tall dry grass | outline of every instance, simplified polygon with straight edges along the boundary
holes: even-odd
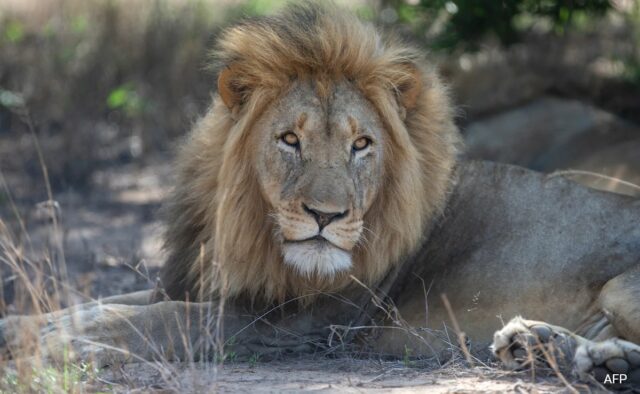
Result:
[[[254,11],[247,2],[203,0],[132,1],[30,0],[0,2],[0,280],[0,317],[9,314],[38,314],[57,310],[79,300],[90,300],[83,289],[75,288],[67,273],[64,249],[64,218],[55,200],[55,192],[67,187],[82,188],[91,185],[91,176],[96,169],[118,162],[143,161],[146,156],[171,149],[172,141],[187,130],[191,122],[208,104],[214,85],[213,76],[206,69],[208,52],[218,31],[239,16]],[[90,387],[109,387],[90,364],[78,364],[64,357],[61,363],[45,365],[40,357],[43,351],[36,335],[29,347],[34,357],[20,361],[11,360],[8,354],[0,355],[0,392],[85,392]],[[48,240],[44,246],[32,244],[23,215],[24,208],[38,201],[44,201],[36,207],[41,220],[48,223]],[[168,363],[153,364],[162,376],[172,376]],[[10,182],[4,175],[18,173],[20,182]]]

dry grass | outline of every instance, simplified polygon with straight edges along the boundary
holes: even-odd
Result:
[[[146,155],[171,149],[171,142],[188,129],[190,123],[209,103],[215,80],[206,68],[208,52],[219,29],[240,16],[260,12],[277,1],[139,1],[19,1],[3,1],[0,8],[0,142],[18,138],[18,143],[0,144],[0,202],[8,216],[0,219],[0,290],[14,299],[0,299],[0,314],[39,314],[57,310],[81,300],[91,301],[85,289],[78,290],[67,275],[62,220],[54,195],[56,190],[88,187],[95,170],[116,162],[143,161]],[[0,391],[15,392],[80,392],[86,384],[101,384],[96,371],[89,365],[73,363],[63,354],[62,362],[45,368],[37,356],[27,362],[0,361]],[[32,244],[23,216],[23,206],[45,200],[40,206],[41,219],[49,222],[48,244],[44,249]],[[175,373],[169,361],[150,364],[169,382]],[[3,173],[20,174],[21,185],[7,181]],[[38,355],[40,345],[35,336],[32,344],[24,344]],[[12,288],[1,288],[5,282]]]
[[[108,373],[115,382],[102,378],[105,372],[95,368],[91,359],[77,360],[70,345],[64,348],[61,355],[41,341],[41,330],[49,323],[44,317],[34,326],[23,326],[22,341],[13,348],[3,349],[7,352],[0,355],[0,392],[47,392],[51,393],[92,392],[98,389],[109,390],[113,387],[127,387],[134,377],[123,371],[120,363],[114,363]],[[71,304],[80,296],[87,302],[98,300],[85,298],[81,292],[73,287],[72,282],[66,273],[59,223],[59,218],[50,220],[51,245],[44,250],[32,250],[27,232],[22,234],[27,244],[18,243],[16,236],[0,218],[0,272],[11,275],[5,283],[13,283],[11,291],[16,296],[9,306],[2,300],[2,313],[38,315],[58,310]],[[166,356],[162,345],[150,342],[144,332],[132,326],[146,346],[154,351],[155,361],[151,362],[123,348],[104,343],[85,343],[126,355],[131,361],[141,363],[162,378],[157,385],[174,390],[184,388],[176,384],[176,377],[185,370],[196,368],[202,373],[214,372],[222,362],[234,355],[225,353],[223,344],[215,342],[217,338],[209,333],[219,332],[213,312],[208,316],[203,316],[199,322],[186,322],[186,324],[200,324],[203,334],[200,339],[211,343],[204,348],[221,349],[214,357],[213,361],[196,364],[195,360],[207,358],[193,352],[187,352],[187,363],[182,365],[179,373]],[[179,335],[185,346],[194,342],[188,336],[188,326]],[[59,336],[74,335],[75,327],[68,333],[61,327],[56,327]],[[22,357],[15,359],[11,356],[11,352],[19,350]],[[48,206],[55,207],[55,202],[50,199]],[[57,213],[51,207],[52,219]],[[18,220],[22,223],[24,219],[18,216]],[[9,190],[4,189],[10,197]],[[0,288],[4,294],[6,289]]]
[[[630,195],[636,197],[640,197],[640,185],[618,178],[590,171],[576,170],[564,170],[560,171],[556,171],[550,174],[548,178],[561,177],[565,177],[569,179],[584,177],[589,178],[594,178],[606,182],[602,190],[615,190],[615,188],[621,185],[631,190]]]

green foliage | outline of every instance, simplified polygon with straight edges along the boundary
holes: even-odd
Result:
[[[140,94],[135,89],[132,83],[126,83],[118,87],[110,92],[107,98],[107,105],[109,109],[116,110],[123,110],[128,116],[132,117],[139,116],[144,110],[145,106],[145,102]]]
[[[87,363],[75,364],[66,362],[59,368],[53,367],[33,368],[29,374],[21,373],[6,370],[4,375],[0,380],[0,393],[23,392],[53,393],[66,392],[83,392],[82,388],[85,382],[95,379],[99,371]]]
[[[285,0],[249,0],[242,6],[241,12],[248,15],[263,15],[287,3]]]
[[[623,77],[628,81],[636,85],[640,85],[640,62],[635,59],[629,59],[625,64],[625,68]]]
[[[72,19],[71,25],[72,29],[75,33],[80,34],[85,33],[88,27],[88,22],[89,24],[87,17],[83,15],[78,15]]]
[[[231,351],[227,353],[225,353],[224,357],[224,361],[228,361],[229,362],[234,363],[237,361],[238,357],[237,353],[235,351]]]
[[[495,36],[504,44],[510,44],[517,41],[524,20],[544,20],[551,24],[556,32],[561,33],[574,21],[583,22],[586,17],[602,14],[611,7],[609,0],[427,0],[415,1],[390,0],[389,4],[396,11],[399,21],[410,25],[416,32],[427,36],[432,35],[432,45],[437,48],[453,48],[462,45],[471,47],[488,34]],[[433,32],[434,26],[437,32]]]
[[[636,44],[634,53],[625,59],[622,59],[624,64],[624,78],[632,83],[640,85],[640,49]],[[640,42],[640,3],[636,3],[633,7],[630,14],[627,17],[632,29],[632,40],[636,43]]]
[[[367,5],[364,5],[357,7],[354,11],[361,19],[369,21],[374,20],[375,16],[375,12],[373,8]]]
[[[0,88],[0,106],[10,109],[16,109],[23,108],[25,104],[25,100],[22,96],[12,91],[6,90]]]
[[[6,26],[4,32],[4,36],[6,40],[12,43],[16,44],[21,42],[25,36],[24,27],[22,23],[18,21],[10,21]]]
[[[248,361],[251,368],[254,368],[259,362],[261,358],[261,355],[257,353],[254,353],[249,359]]]
[[[413,350],[410,348],[405,344],[404,346],[403,361],[403,365],[408,368],[413,366],[414,364],[412,357]]]

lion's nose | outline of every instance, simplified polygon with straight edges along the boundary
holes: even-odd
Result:
[[[325,212],[315,208],[310,207],[303,203],[303,209],[312,216],[313,216],[318,224],[320,231],[330,223],[346,216],[349,210],[347,210],[340,212]]]

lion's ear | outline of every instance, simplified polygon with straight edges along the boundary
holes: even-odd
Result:
[[[421,70],[414,64],[407,63],[402,65],[402,77],[400,82],[398,83],[397,88],[398,101],[405,111],[412,111],[417,105],[418,101],[423,89],[423,79]]]
[[[233,65],[225,67],[219,74],[218,79],[218,92],[225,105],[234,113],[239,109],[244,99],[244,90],[239,81],[239,75],[236,68]]]

